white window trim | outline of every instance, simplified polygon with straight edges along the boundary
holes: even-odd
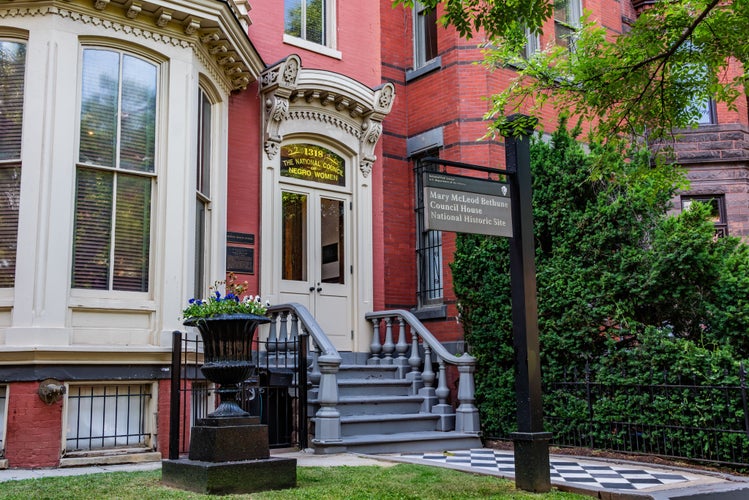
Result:
[[[298,47],[307,50],[338,59],[342,59],[342,53],[339,51],[332,48],[289,35],[284,33],[283,38],[284,43]]]

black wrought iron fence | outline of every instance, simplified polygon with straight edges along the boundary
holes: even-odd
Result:
[[[664,382],[645,385],[623,384],[605,384],[592,382],[589,370],[581,374],[569,374],[568,379],[545,384],[544,395],[544,408],[546,425],[553,435],[552,444],[562,446],[586,447],[638,454],[654,455],[742,467],[749,465],[749,418],[745,368],[742,363],[737,377],[738,383],[733,385],[709,385],[696,379],[670,381],[669,373],[656,374]]]
[[[295,339],[285,340],[283,347],[276,341],[257,341],[258,350],[253,351],[255,368],[250,377],[241,386],[238,402],[243,409],[254,416],[259,416],[261,423],[268,425],[269,444],[271,448],[307,448],[307,370],[299,370],[299,359],[307,359],[307,335],[300,335]],[[173,334],[172,352],[169,459],[178,459],[179,455],[189,453],[190,429],[200,418],[206,417],[218,403],[211,383],[205,379],[200,370],[202,363],[202,342],[200,337],[175,330]]]

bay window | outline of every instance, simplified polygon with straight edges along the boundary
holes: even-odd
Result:
[[[152,194],[155,177],[155,144],[158,67],[151,62],[118,50],[87,48],[83,50],[82,65],[79,143],[76,183],[72,278],[72,288],[147,292],[149,288]]]

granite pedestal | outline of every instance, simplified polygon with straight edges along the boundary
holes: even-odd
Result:
[[[191,430],[189,459],[166,460],[162,461],[162,482],[170,486],[206,494],[238,494],[275,489],[291,488],[296,486],[296,459],[272,458],[269,453],[267,425],[259,424],[259,417],[210,417],[199,421]]]

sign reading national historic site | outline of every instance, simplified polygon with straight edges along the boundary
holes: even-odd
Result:
[[[462,176],[433,172],[425,172],[423,180],[424,190],[424,216],[426,229],[507,237],[513,237],[509,186],[503,183]]]
[[[291,144],[281,147],[281,176],[341,186],[346,186],[345,169],[345,160],[340,156],[324,147],[311,144]]]

